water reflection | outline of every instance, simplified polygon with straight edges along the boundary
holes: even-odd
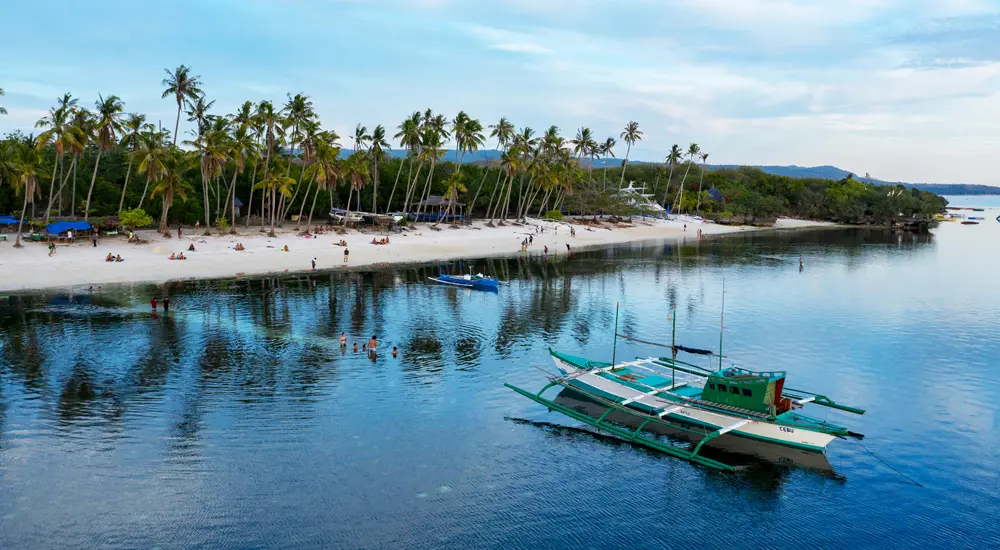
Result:
[[[734,532],[748,546],[766,544],[777,530],[804,545],[863,546],[872,539],[813,537],[831,515],[871,533],[890,533],[902,513],[935,519],[894,539],[901,544],[930,540],[942,524],[961,532],[952,538],[973,545],[986,542],[973,523],[1000,510],[998,498],[962,472],[982,472],[998,461],[995,422],[962,423],[955,411],[997,413],[996,403],[949,383],[904,395],[881,391],[901,376],[931,381],[942,356],[962,356],[963,374],[975,381],[989,377],[995,315],[983,314],[982,307],[1000,307],[1000,293],[967,271],[939,269],[938,255],[947,253],[935,236],[853,230],[741,235],[677,246],[658,244],[577,251],[571,258],[538,254],[382,270],[129,286],[92,292],[16,294],[0,300],[0,519],[0,547],[47,547],[72,545],[190,547],[212,540],[242,540],[249,546],[399,546],[414,536],[426,547],[662,546],[668,539],[683,545],[732,543],[705,526],[731,523],[732,513],[758,514],[758,521],[741,522]],[[926,494],[916,494],[858,449],[835,442],[830,457],[770,447],[748,449],[721,438],[709,454],[742,467],[736,475],[715,474],[662,455],[581,432],[573,421],[549,414],[501,386],[505,380],[530,388],[545,382],[533,366],[549,367],[547,347],[610,359],[616,302],[621,304],[620,331],[655,341],[669,341],[668,312],[678,306],[678,335],[687,346],[716,348],[722,277],[727,281],[727,353],[753,367],[790,370],[793,386],[819,388],[872,411],[860,420],[829,413],[831,421],[858,426],[886,458],[929,482]],[[439,286],[426,280],[443,270],[484,272],[508,282],[495,294]],[[661,525],[664,517],[693,531],[653,528],[627,541],[607,525]],[[939,471],[952,473],[947,491],[962,491],[965,500],[957,503],[932,487]],[[154,295],[171,296],[171,312],[152,316],[148,302]],[[640,344],[618,341],[618,357],[656,353]],[[358,349],[374,334],[381,353],[373,359]],[[35,518],[68,517],[64,527],[43,529]],[[341,331],[349,335],[348,349],[338,346]],[[928,449],[927,436],[946,442]],[[635,495],[650,495],[637,510]]]

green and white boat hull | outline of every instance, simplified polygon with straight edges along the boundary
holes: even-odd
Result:
[[[652,394],[602,374],[602,369],[582,368],[570,361],[579,359],[578,364],[589,364],[584,359],[553,353],[552,357],[556,366],[571,386],[639,411],[668,420],[702,427],[709,431],[722,430],[722,433],[808,451],[824,452],[826,447],[837,435],[799,425],[793,421],[773,420],[727,412],[695,404],[667,393],[676,387],[664,387],[662,392]],[[816,422],[806,417],[800,417],[806,425]]]

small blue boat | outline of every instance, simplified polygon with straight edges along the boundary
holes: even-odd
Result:
[[[430,280],[444,284],[481,290],[494,291],[498,291],[498,279],[487,277],[480,274],[474,275],[470,274],[462,275],[450,275],[442,273],[436,278],[429,278]]]

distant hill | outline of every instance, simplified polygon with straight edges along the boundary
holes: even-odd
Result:
[[[840,180],[853,173],[857,179],[880,185],[894,185],[901,183],[908,187],[914,187],[942,195],[1000,195],[1000,187],[987,185],[890,182],[873,178],[867,179],[855,172],[851,172],[829,165],[810,167],[791,165],[786,166],[770,165],[755,165],[766,173],[796,178],[815,178],[831,180]],[[497,150],[487,149],[465,154],[464,163],[477,163],[498,160],[502,153]],[[606,165],[610,167],[620,167],[623,159],[596,159],[593,166],[602,168]],[[734,169],[741,165],[723,164],[721,165],[708,165],[709,170]],[[443,158],[446,161],[457,162],[456,150],[447,150]],[[405,150],[393,149],[388,153],[394,158],[405,157]],[[346,147],[341,154],[346,157],[353,151]],[[630,163],[646,163],[639,160],[630,160]]]

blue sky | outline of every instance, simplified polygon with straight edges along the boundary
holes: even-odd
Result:
[[[325,126],[347,137],[358,122],[395,128],[410,111],[429,107],[452,117],[461,108],[488,125],[503,116],[539,131],[554,123],[569,137],[585,124],[599,136],[617,136],[628,119],[637,120],[646,135],[631,158],[659,161],[672,143],[698,142],[714,163],[832,165],[888,180],[999,184],[992,158],[1000,148],[1000,0],[335,0],[175,0],[168,2],[36,0],[6,3],[0,21],[0,86],[9,115],[0,118],[0,133],[16,128],[27,130],[67,90],[89,107],[98,93],[119,95],[130,109],[173,126],[175,103],[161,98],[164,69],[190,64],[219,112],[232,112],[243,100],[284,100],[286,92],[309,94]]]

